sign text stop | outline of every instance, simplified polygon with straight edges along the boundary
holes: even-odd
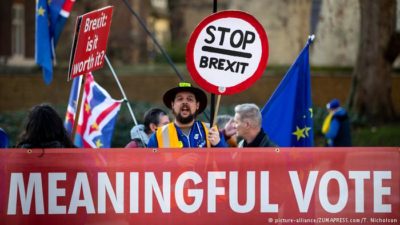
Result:
[[[221,11],[206,18],[198,25],[191,36],[187,46],[186,55],[186,61],[188,69],[193,78],[201,87],[209,92],[216,94],[232,94],[240,92],[246,89],[258,79],[263,73],[267,64],[268,56],[268,41],[267,36],[261,24],[255,18],[248,14],[240,11]]]

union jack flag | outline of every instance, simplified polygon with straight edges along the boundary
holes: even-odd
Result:
[[[114,100],[100,85],[95,82],[91,73],[86,75],[86,79],[82,99],[81,109],[74,141],[74,144],[79,147],[88,148],[107,148],[111,147],[111,140],[113,131],[118,113],[119,112],[122,100]],[[74,78],[72,86],[66,115],[65,124],[66,129],[72,134],[72,131],[76,109],[79,86],[82,76]]]

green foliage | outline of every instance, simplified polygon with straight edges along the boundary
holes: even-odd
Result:
[[[186,53],[186,47],[184,44],[180,43],[172,43],[174,44],[170,44],[166,47],[166,51],[174,63],[185,63],[186,61],[185,57]],[[158,51],[155,57],[155,62],[158,63],[167,63],[167,61],[163,55]]]
[[[357,127],[353,129],[352,135],[354,146],[395,146],[400,147],[400,123],[395,123],[393,124],[389,124],[377,126],[363,127]]]
[[[19,136],[24,127],[24,118],[26,117],[27,113],[28,112],[24,112],[20,111],[18,112],[12,112],[14,113],[9,112],[1,114],[0,115],[0,126],[8,135],[10,140],[9,141],[9,146],[15,146]]]

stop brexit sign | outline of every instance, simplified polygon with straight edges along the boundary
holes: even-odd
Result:
[[[186,54],[186,62],[188,70],[197,84],[207,91],[216,94],[228,95],[240,92],[251,86],[257,79],[261,77],[267,65],[269,48],[267,35],[261,24],[252,16],[242,11],[221,11],[207,17],[196,27],[191,36],[187,45]]]

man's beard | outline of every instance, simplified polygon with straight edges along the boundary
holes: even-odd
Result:
[[[187,117],[183,117],[181,113],[183,107],[182,106],[178,112],[174,111],[175,116],[177,121],[182,124],[188,124],[192,122],[195,118],[196,116],[196,112],[192,114],[191,112]]]
[[[177,121],[182,124],[187,124],[191,123],[194,119],[195,118],[195,114],[190,114],[190,115],[186,117],[182,117],[180,113],[177,113],[176,118]]]

